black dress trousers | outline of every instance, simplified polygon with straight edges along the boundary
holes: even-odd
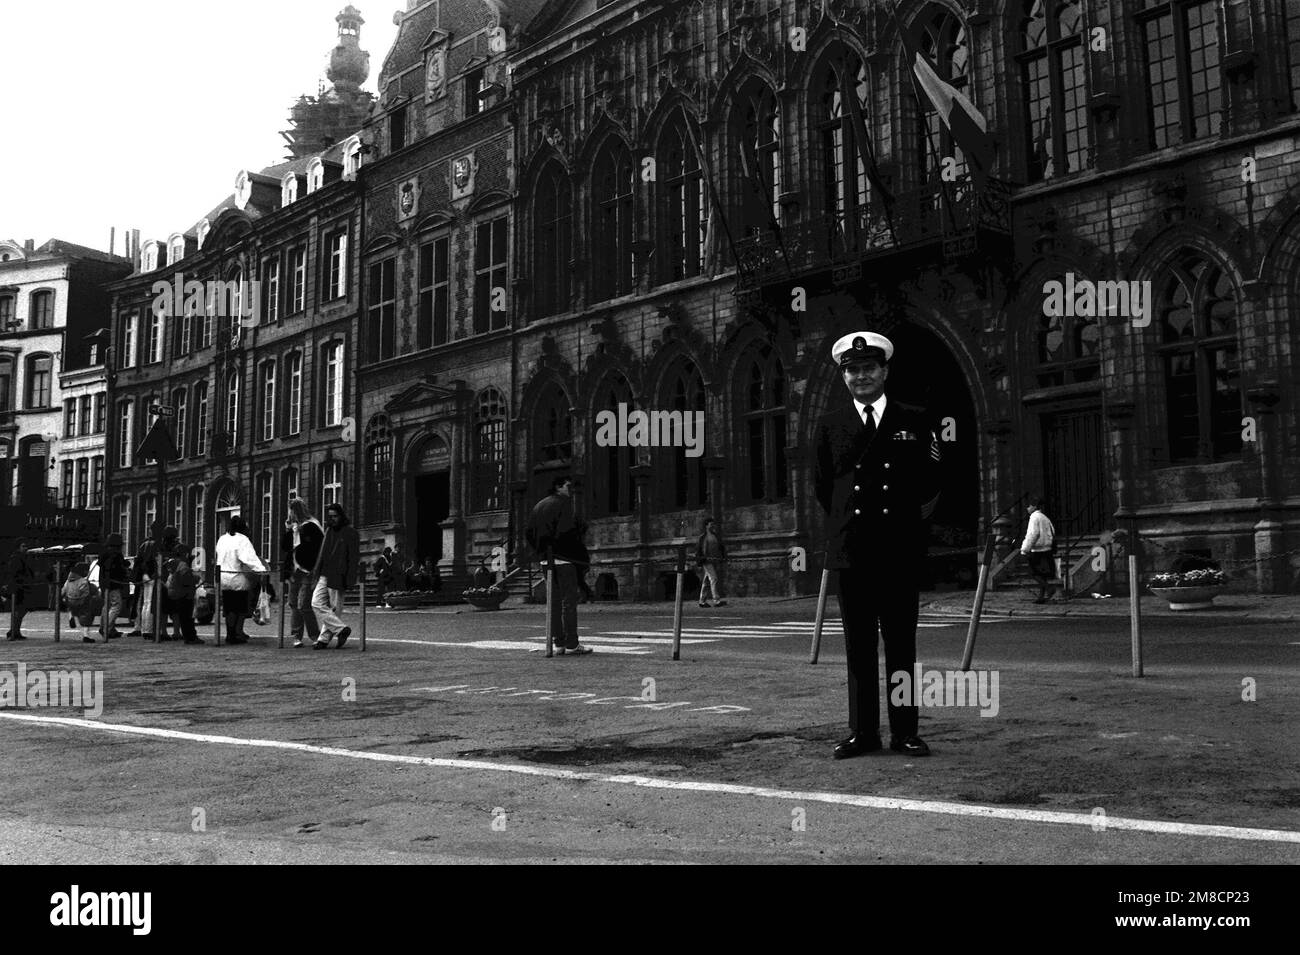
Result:
[[[884,682],[887,695],[894,685],[891,678],[900,671],[907,674],[909,682],[915,661],[919,598],[915,574],[907,580],[888,568],[859,565],[839,570],[839,598],[845,636],[848,673],[849,725],[853,735],[878,735],[880,720],[880,675],[878,671],[878,635],[883,636],[886,674]],[[887,709],[891,736],[900,738],[916,735],[918,730],[918,710],[916,706],[897,706],[891,700]]]

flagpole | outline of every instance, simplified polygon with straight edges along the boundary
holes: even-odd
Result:
[[[910,48],[905,37],[905,30],[897,11],[897,0],[890,7],[893,18],[899,31],[900,40],[911,61],[908,67],[919,111],[923,100],[929,100],[923,96],[915,70],[916,52]],[[936,162],[940,192],[944,204],[954,227],[957,223],[955,212],[942,175],[940,155],[928,123],[923,113],[920,117],[925,128],[927,141]],[[972,174],[972,186],[974,178]]]

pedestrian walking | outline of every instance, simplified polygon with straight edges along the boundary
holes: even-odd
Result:
[[[123,613],[130,585],[130,571],[122,552],[124,539],[117,533],[110,533],[105,540],[105,547],[89,579],[96,582],[106,598],[106,607],[100,631],[106,641],[121,637],[115,622]]]
[[[252,613],[252,604],[260,591],[260,575],[266,573],[267,569],[247,535],[248,525],[241,515],[230,517],[228,531],[219,538],[216,545],[216,561],[221,591],[221,606],[229,644],[245,644],[249,640],[244,630],[244,620]]]
[[[573,498],[574,483],[569,476],[558,476],[553,480],[551,493],[534,506],[524,535],[527,542],[548,567],[547,557],[553,557],[555,566],[553,580],[547,584],[554,587],[554,594],[548,594],[550,610],[548,626],[555,639],[557,654],[586,655],[593,651],[579,643],[577,623],[577,608],[579,592],[579,579],[591,562],[584,540],[585,524],[577,518]]]
[[[1047,602],[1047,593],[1057,575],[1055,557],[1055,528],[1044,511],[1045,499],[1037,498],[1027,506],[1028,524],[1027,532],[1019,551],[1027,559],[1030,571],[1038,585],[1038,592],[1032,603],[1042,604]]]
[[[319,636],[320,628],[311,604],[315,582],[313,573],[325,532],[319,521],[310,511],[305,500],[298,497],[289,502],[289,516],[282,542],[282,579],[290,613],[290,627],[294,647],[304,647],[304,628],[309,639],[314,643]]]
[[[726,606],[726,600],[722,598],[720,579],[722,563],[726,558],[726,548],[722,540],[718,522],[714,519],[708,518],[697,543],[696,560],[704,575],[700,591],[699,606],[703,608],[711,605]],[[710,591],[713,599],[712,605],[706,598],[706,591]]]
[[[374,571],[377,601],[380,606],[384,605],[386,593],[392,589],[393,570],[392,563],[392,548],[386,546],[374,562]]]
[[[26,540],[21,538],[16,541],[16,547],[7,562],[5,576],[11,614],[10,625],[6,635],[6,641],[19,641],[27,639],[21,632],[21,627],[28,609],[28,604],[36,585],[36,570],[27,554],[28,548]]]
[[[828,518],[828,565],[839,569],[839,595],[847,655],[850,736],[835,747],[834,758],[851,757],[881,749],[879,718],[878,630],[884,640],[887,680],[902,672],[910,678],[915,666],[919,589],[927,543],[926,522],[939,499],[940,447],[923,410],[886,397],[885,388],[894,346],[885,336],[864,331],[844,335],[833,345],[832,354],[853,402],[824,416],[816,434],[815,492]],[[929,755],[929,748],[918,736],[918,707],[901,705],[889,694],[890,749],[914,757]]]
[[[320,625],[320,634],[313,645],[315,649],[326,649],[337,636],[337,648],[342,649],[351,635],[351,628],[345,625],[341,617],[345,592],[356,584],[360,552],[359,537],[356,530],[352,527],[342,506],[332,502],[325,510],[327,527],[313,571],[314,586],[312,604]]]
[[[164,609],[172,621],[177,635],[187,645],[202,644],[206,643],[197,634],[194,617],[195,598],[198,579],[191,566],[192,556],[189,548],[178,542],[164,565]]]

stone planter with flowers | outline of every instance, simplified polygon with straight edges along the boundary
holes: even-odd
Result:
[[[462,592],[463,598],[477,611],[492,611],[499,610],[502,603],[508,595],[507,590],[499,585],[494,584],[486,587],[470,587]]]
[[[1204,610],[1212,608],[1215,596],[1222,591],[1227,579],[1221,570],[1209,568],[1204,568],[1177,572],[1173,571],[1155,575],[1147,583],[1152,593],[1167,600],[1172,611]]]

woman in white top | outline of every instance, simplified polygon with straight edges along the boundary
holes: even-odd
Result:
[[[1055,560],[1053,555],[1055,531],[1051,522],[1043,511],[1045,501],[1040,498],[1028,505],[1029,522],[1027,532],[1020,549],[1021,554],[1028,558],[1030,571],[1038,582],[1039,589],[1034,603],[1041,604],[1046,602],[1046,594],[1051,582],[1056,576]]]
[[[248,524],[241,516],[236,515],[230,518],[228,533],[220,536],[216,544],[216,562],[220,579],[222,608],[228,636],[226,641],[231,644],[247,643],[248,638],[243,629],[243,623],[260,589],[260,580],[251,575],[266,573],[266,568],[247,535]]]

